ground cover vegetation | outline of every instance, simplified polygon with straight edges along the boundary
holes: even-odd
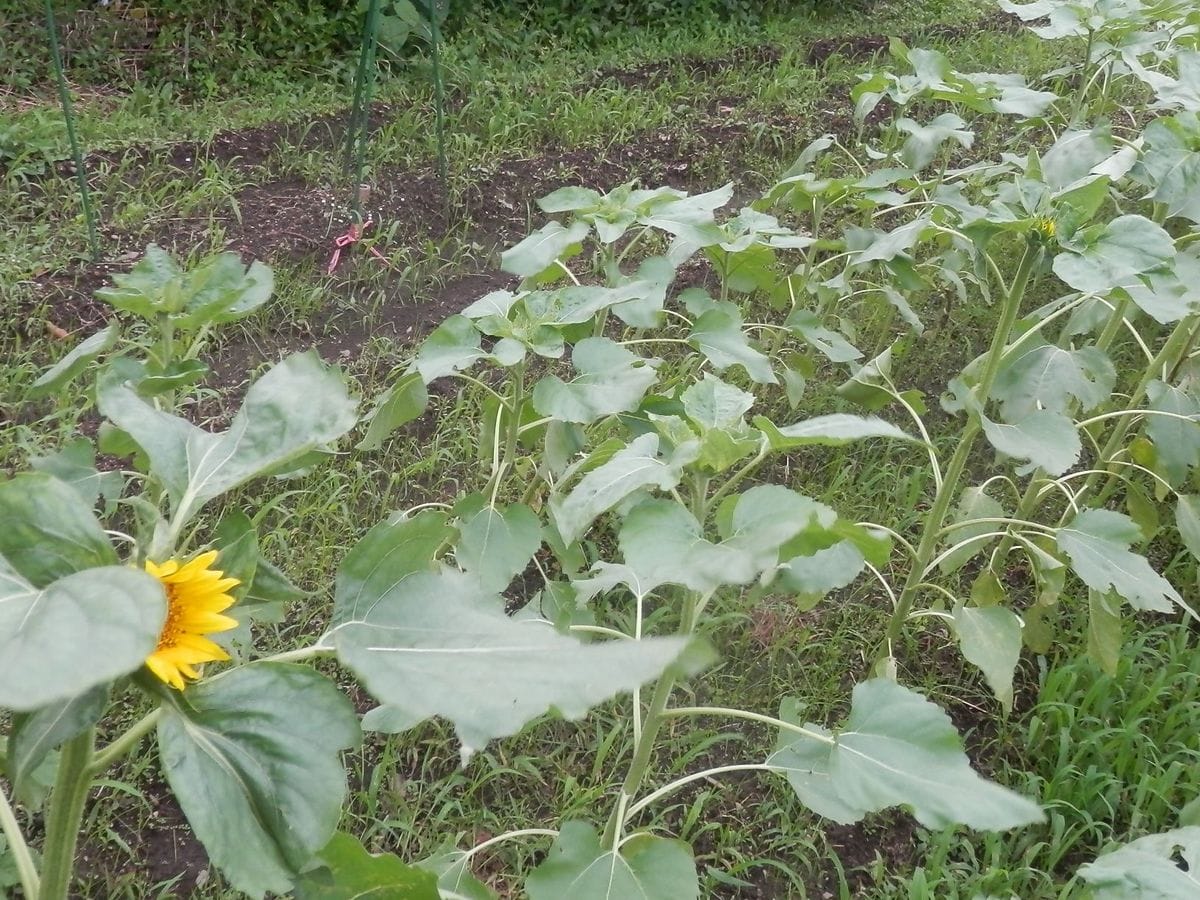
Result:
[[[0,275],[5,316],[0,501],[1,892],[25,896],[533,897],[1194,897],[1197,874],[1195,589],[1200,548],[1200,402],[1195,373],[1200,175],[1200,16],[1189,2],[1028,2],[876,5],[870,15],[683,19],[677,27],[565,38],[534,29],[504,51],[506,17],[480,15],[445,44],[449,179],[439,178],[422,50],[379,87],[360,189],[340,168],[348,72],[296,83],[251,82],[181,104],[174,91],[80,92],[78,124],[103,252],[93,260],[56,113],[31,86],[9,117]],[[353,201],[372,224],[332,260]]]

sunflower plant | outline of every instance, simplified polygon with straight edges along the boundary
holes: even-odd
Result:
[[[250,627],[255,620],[277,620],[284,603],[304,596],[260,553],[252,519],[236,508],[214,523],[202,514],[213,501],[248,482],[317,465],[356,421],[356,403],[343,376],[311,354],[297,354],[278,363],[252,384],[225,431],[209,432],[180,415],[192,406],[192,389],[207,370],[199,355],[210,329],[248,314],[268,300],[273,282],[269,268],[225,253],[185,270],[157,247],[99,296],[133,321],[115,321],[96,337],[82,343],[34,385],[33,396],[54,392],[89,370],[96,376],[89,392],[102,416],[101,449],[127,457],[129,468],[98,471],[91,441],[79,437],[58,452],[31,460],[32,469],[0,483],[0,701],[11,716],[0,759],[16,804],[0,794],[0,824],[17,880],[29,900],[68,897],[81,818],[90,787],[153,731],[164,776],[202,836],[228,816],[249,815],[247,791],[274,798],[273,829],[248,846],[263,873],[286,866],[290,872],[325,846],[336,824],[346,786],[339,753],[357,743],[360,730],[352,707],[331,681],[304,666],[255,658]],[[31,815],[44,805],[44,837],[37,857],[22,831],[19,810]],[[308,713],[302,724],[291,713],[299,707]],[[128,709],[145,713],[130,725]]]

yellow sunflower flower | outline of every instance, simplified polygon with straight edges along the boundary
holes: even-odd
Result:
[[[193,667],[205,662],[229,659],[228,653],[203,635],[229,630],[237,626],[237,620],[221,614],[235,602],[228,591],[240,583],[238,579],[223,577],[224,573],[211,567],[218,557],[217,551],[208,551],[183,564],[176,559],[158,564],[150,561],[145,562],[145,570],[163,584],[168,602],[168,613],[155,650],[145,661],[146,666],[159,678],[174,688],[183,690],[186,679],[197,679],[200,673]]]

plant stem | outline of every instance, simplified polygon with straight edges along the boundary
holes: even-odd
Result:
[[[89,768],[89,776],[94,778],[136,747],[139,742],[156,726],[161,715],[161,707],[157,707],[136,722],[131,728],[92,757]]]
[[[675,677],[670,674],[664,674],[657,683],[644,719],[641,737],[636,746],[634,757],[621,788],[619,797],[608,822],[601,843],[601,847],[612,847],[616,845],[623,827],[628,804],[637,791],[649,765],[657,734],[665,720],[663,713],[675,684]]]
[[[60,755],[58,773],[51,793],[49,810],[47,815],[43,865],[43,881],[36,900],[67,900],[70,885],[73,877],[76,847],[84,806],[92,782],[91,773],[95,732],[94,726],[64,744]]]
[[[1000,367],[1009,336],[1018,316],[1023,296],[1041,252],[1040,247],[1031,240],[1026,247],[1003,303],[1000,320],[994,333],[980,380],[972,392],[980,407],[979,413],[971,414],[960,438],[959,443],[946,469],[941,487],[936,493],[932,506],[925,520],[913,563],[897,601],[886,634],[886,653],[876,654],[881,659],[890,655],[890,645],[900,638],[904,623],[913,606],[927,567],[935,552],[943,524],[976,439],[982,430],[981,415]]]
[[[22,889],[26,897],[35,900],[39,897],[39,877],[28,846],[21,831],[14,812],[3,790],[0,790],[0,831],[6,838],[8,847],[16,866]]]

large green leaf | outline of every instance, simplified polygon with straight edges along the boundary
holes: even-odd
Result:
[[[113,276],[114,287],[99,289],[96,293],[97,298],[121,310],[149,319],[162,309],[169,311],[182,304],[178,298],[180,281],[184,272],[167,252],[155,244],[150,244],[143,256],[129,273],[117,274]]]
[[[707,592],[727,584],[747,584],[760,574],[754,556],[742,548],[709,541],[703,537],[701,526],[688,510],[674,500],[652,500],[639,503],[625,518],[619,535],[619,544],[627,566],[634,572],[641,592],[648,593],[664,583],[680,584],[694,591]]]
[[[119,565],[91,568],[60,578],[40,589],[25,579],[0,555],[0,707],[27,712],[73,697],[137,669],[154,649],[166,615],[166,601],[161,583],[146,573]]]
[[[434,510],[426,510],[413,517],[382,522],[371,528],[345,556],[336,574],[334,607],[331,625],[334,629],[343,622],[360,618],[375,600],[416,572],[431,572],[436,570],[434,560],[439,551],[450,543],[454,535],[444,513]]]
[[[1123,215],[1105,224],[1086,229],[1075,252],[1062,252],[1053,259],[1053,271],[1067,284],[1080,291],[1103,293],[1119,287],[1133,279],[1169,264],[1175,254],[1174,241],[1162,227],[1140,215]]]
[[[311,352],[287,357],[252,385],[227,431],[216,435],[146,403],[113,371],[101,381],[99,408],[115,425],[129,433],[150,458],[151,470],[164,482],[179,517],[194,514],[205,502],[260,475],[284,470],[348,432],[356,420],[356,401],[349,395],[344,377]]]
[[[953,624],[964,658],[980,669],[996,697],[1005,710],[1011,710],[1013,701],[1013,678],[1022,646],[1022,625],[1017,615],[1002,606],[972,607],[959,604],[953,612]]]
[[[802,802],[820,814],[846,824],[861,820],[868,813],[899,805],[910,807],[918,822],[934,830],[960,823],[979,830],[1002,830],[1042,821],[1044,815],[1035,803],[982,777],[971,768],[956,730],[945,712],[917,693],[888,679],[876,678],[854,687],[850,716],[841,732],[832,733],[815,724],[804,724],[812,736],[781,729],[776,749],[767,762],[783,771]],[[784,703],[780,718],[799,726],[797,702]]]
[[[1006,422],[1018,422],[1041,408],[1060,414],[1068,414],[1076,404],[1081,411],[1088,411],[1108,399],[1116,380],[1116,370],[1106,355],[1096,347],[1069,349],[1050,344],[1041,337],[1023,341],[1019,350],[1005,357],[991,391],[991,397],[1001,402],[1001,415]]]
[[[1172,585],[1154,570],[1143,556],[1132,552],[1127,548],[1141,540],[1141,532],[1137,525],[1125,515],[1105,509],[1090,509],[1079,513],[1057,532],[1057,546],[1069,559],[1073,571],[1086,585],[1103,595],[1113,590],[1137,609],[1171,613],[1175,604],[1183,604],[1182,598]]]
[[[780,429],[763,416],[755,417],[754,424],[767,435],[772,447],[778,451],[813,445],[839,446],[861,439],[881,437],[910,441],[914,439],[896,426],[878,417],[836,413],[811,418]]]
[[[1200,895],[1200,826],[1185,826],[1174,830],[1139,838],[1081,867],[1078,876],[1092,887],[1094,900],[1192,900]]]
[[[777,380],[772,370],[769,358],[752,345],[743,330],[743,322],[741,313],[737,306],[728,302],[723,302],[706,311],[695,322],[688,341],[705,356],[717,372],[734,365],[741,365],[753,381],[763,384],[776,384]]]
[[[0,557],[5,558],[14,570],[35,587],[41,588],[64,576],[94,567],[116,565],[118,558],[107,536],[87,504],[77,491],[65,482],[44,474],[25,473],[0,483]]]
[[[659,677],[667,667],[678,662],[690,668],[707,662],[707,654],[684,660],[690,642],[682,638],[654,638],[646,640],[584,643],[556,631],[552,625],[534,621],[520,621],[505,615],[503,599],[481,588],[476,579],[461,573],[420,571],[360,601],[356,617],[339,625],[331,636],[341,661],[358,675],[369,692],[391,708],[407,711],[411,722],[437,715],[452,720],[466,756],[492,739],[513,734],[530,721],[551,711],[571,720],[582,717],[591,706]]]
[[[432,872],[407,864],[394,854],[370,854],[358,839],[340,831],[318,855],[319,867],[306,872],[296,885],[294,895],[297,900],[404,900],[440,900],[437,876]]]
[[[481,337],[473,322],[464,315],[456,315],[448,318],[429,335],[419,348],[414,365],[426,384],[452,373],[469,368],[489,355],[481,349]]]
[[[213,861],[234,888],[253,897],[287,892],[297,876],[330,841],[338,823],[346,794],[346,777],[339,753],[357,746],[361,735],[353,706],[327,678],[305,666],[265,662],[241,666],[189,687],[185,694],[170,697],[157,728],[162,769],[192,828]]]
[[[901,159],[905,166],[915,171],[919,171],[932,163],[939,149],[946,141],[953,140],[961,147],[969,149],[973,143],[975,134],[967,128],[967,123],[955,113],[941,113],[925,126],[909,118],[900,118],[895,123],[896,130],[907,135],[901,150]]]
[[[564,824],[547,857],[527,878],[526,887],[530,900],[675,900],[696,900],[700,897],[699,883],[691,848],[681,841],[641,833],[623,843],[619,849],[601,845],[599,833],[587,823],[574,821]]]
[[[463,570],[474,574],[486,590],[499,592],[507,588],[514,577],[523,571],[542,543],[540,521],[535,513],[526,506],[517,503],[506,508],[490,506],[481,495],[473,495],[469,502],[461,502],[455,510],[460,519],[459,530],[460,536],[455,549],[455,559]]]
[[[487,887],[474,876],[470,868],[471,857],[467,853],[454,847],[453,843],[447,843],[435,854],[415,864],[420,867],[435,874],[442,900],[495,900],[496,894]]]
[[[1061,475],[1074,465],[1082,452],[1082,443],[1071,418],[1048,409],[1036,409],[1014,423],[997,423],[981,415],[984,433],[994,448],[1007,456],[1029,462],[1017,469],[1018,474],[1025,475],[1039,468],[1051,475]]]
[[[703,430],[727,428],[743,424],[745,413],[754,405],[754,396],[718,378],[706,371],[701,380],[692,384],[680,394],[680,398],[685,413],[692,422]]]
[[[659,361],[640,358],[615,342],[603,337],[590,337],[577,342],[572,352],[572,365],[578,374],[567,382],[552,374],[543,378],[534,386],[532,397],[534,408],[541,414],[566,422],[589,424],[614,413],[636,409],[646,391],[658,379],[654,366]]]
[[[647,433],[636,438],[600,466],[584,475],[570,493],[553,497],[550,502],[551,515],[564,542],[569,544],[578,539],[598,516],[612,508],[636,491],[650,486],[669,491],[680,479],[679,465],[658,458],[659,439],[656,434]]]
[[[115,322],[79,343],[57,363],[38,378],[31,387],[28,395],[30,399],[37,399],[48,395],[62,388],[83,372],[92,361],[115,345],[120,333],[119,325]]]
[[[572,246],[583,241],[591,230],[586,222],[576,220],[568,228],[556,221],[551,221],[503,253],[501,257],[501,267],[506,271],[524,277],[535,275],[545,270]]]

